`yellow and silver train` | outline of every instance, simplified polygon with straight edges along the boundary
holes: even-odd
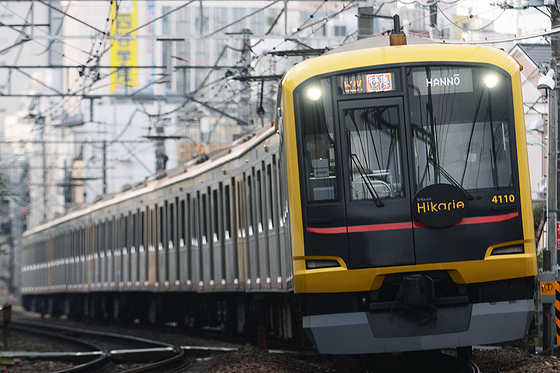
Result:
[[[233,144],[231,149],[210,156],[207,161],[178,169],[25,233],[22,275],[25,306],[36,311],[83,316],[170,322],[190,326],[207,326],[233,333],[252,333],[261,326],[279,338],[298,339],[301,329],[321,354],[356,354],[463,347],[523,338],[533,316],[536,261],[519,64],[504,52],[486,47],[425,44],[371,47],[356,44],[298,63],[281,79],[276,128],[266,128]]]

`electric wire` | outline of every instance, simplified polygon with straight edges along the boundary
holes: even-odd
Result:
[[[38,27],[38,31],[51,37],[56,41],[60,42],[73,49],[85,54],[89,53],[80,48],[73,46],[75,45],[65,43],[63,39],[57,38]],[[22,17],[14,11],[1,2],[0,1],[0,6],[25,23],[25,26],[33,26],[33,24],[28,22],[27,18]],[[67,58],[72,60],[76,63],[80,63],[80,61],[76,60],[54,50],[52,52],[59,55],[59,56]],[[33,42],[38,44],[42,46],[46,46],[35,39],[33,39]],[[31,16],[29,13],[27,17]]]
[[[254,15],[263,11],[273,5],[281,1],[283,0],[275,0],[266,6],[256,10],[247,15],[235,20],[235,21],[212,32],[202,37],[207,38],[216,34],[225,29],[229,28],[229,27],[238,23]]]
[[[473,29],[467,28],[462,26],[456,22],[452,21],[438,6],[438,11],[439,9],[441,13],[444,18],[454,26],[463,30],[468,31],[480,31],[487,28],[488,27],[495,23],[506,11],[507,10],[503,10],[500,14],[487,24],[479,28]],[[478,17],[481,13],[482,14],[487,12],[484,12],[477,14]],[[469,18],[473,18],[471,17],[466,17]]]
[[[98,72],[99,71],[97,67],[99,65],[102,55],[99,54],[101,47],[110,40],[108,37],[113,28],[118,15],[119,5],[119,1],[111,1],[109,5],[109,15],[106,20],[105,29],[103,36],[98,43],[97,41],[93,42],[90,50],[88,53],[88,58],[84,65],[84,70],[89,70],[90,73],[77,76],[75,81],[69,87],[67,92],[77,94],[87,94],[93,85],[103,78]],[[63,115],[67,112],[72,112],[80,104],[80,100],[72,100],[66,97],[60,101],[58,105],[52,108],[53,116],[55,117]],[[111,17],[113,10],[113,3],[115,6],[115,15]],[[76,101],[74,105],[69,105],[67,104],[72,101]],[[94,65],[87,65],[93,61]],[[97,51],[94,47],[98,44]],[[91,82],[87,85],[90,78]],[[113,74],[108,74],[109,76]]]

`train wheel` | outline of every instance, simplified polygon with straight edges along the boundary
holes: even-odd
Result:
[[[464,360],[472,360],[473,355],[472,350],[472,346],[464,346],[462,347],[458,347],[457,350],[457,357]]]
[[[158,303],[156,298],[151,298],[149,302],[148,321],[152,324],[156,324],[157,320],[157,315]]]

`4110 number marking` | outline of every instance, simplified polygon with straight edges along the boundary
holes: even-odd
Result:
[[[510,195],[497,195],[493,196],[492,201],[492,202],[497,204],[510,203],[514,203],[515,201],[515,196],[512,194],[508,194]]]

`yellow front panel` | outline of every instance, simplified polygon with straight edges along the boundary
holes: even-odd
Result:
[[[287,164],[289,179],[291,236],[294,261],[294,277],[295,291],[299,293],[344,292],[354,292],[379,289],[386,274],[440,270],[447,271],[457,284],[466,284],[532,276],[536,275],[536,260],[526,145],[519,66],[513,59],[503,52],[488,47],[466,46],[422,45],[369,49],[329,55],[305,61],[292,68],[283,79],[284,116]],[[513,83],[517,156],[520,181],[521,207],[525,254],[492,256],[488,255],[484,260],[427,264],[423,265],[386,267],[349,270],[343,265],[339,268],[333,268],[306,270],[302,220],[301,197],[296,140],[293,94],[298,85],[315,76],[354,68],[384,64],[390,65],[424,61],[448,61],[466,63],[486,63],[498,66],[511,74]],[[323,258],[325,259],[340,260],[340,258]]]

